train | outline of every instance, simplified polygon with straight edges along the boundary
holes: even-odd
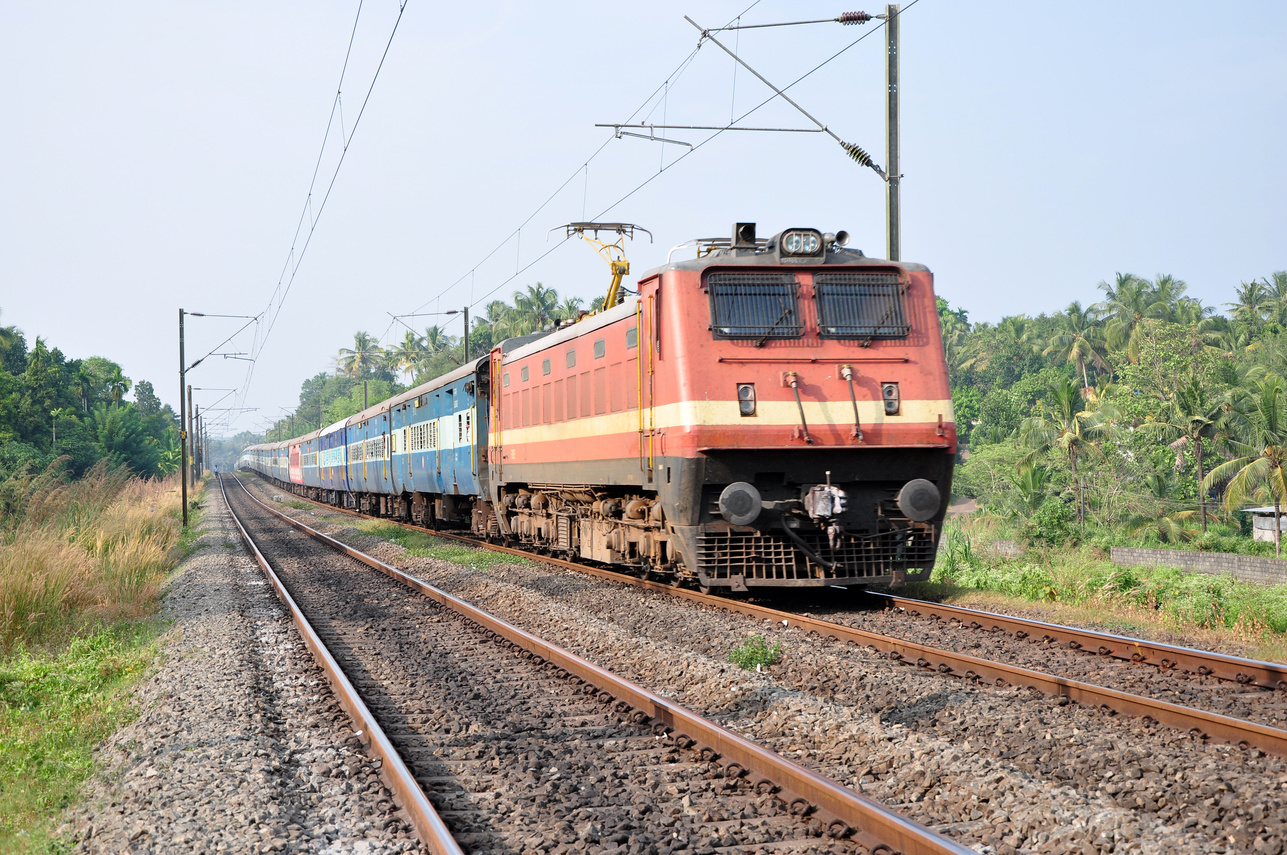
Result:
[[[672,260],[647,272],[604,309],[546,331],[509,339],[446,374],[309,434],[244,449],[240,465],[305,498],[430,528],[455,528],[545,554],[614,566],[623,572],[722,593],[778,588],[894,586],[929,578],[950,496],[957,437],[931,271],[922,265],[870,258],[848,245],[846,233],[796,227],[759,239],[754,223],[737,223],[731,237],[694,240],[695,258]]]

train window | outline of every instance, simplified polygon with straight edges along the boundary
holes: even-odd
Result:
[[[522,366],[520,373],[520,379],[525,382],[529,379],[529,370],[528,366]]]
[[[542,361],[542,375],[549,375],[551,372],[551,361],[548,357]]]
[[[502,383],[503,387],[510,387],[510,375],[508,372],[504,372],[502,379]]]
[[[905,319],[902,302],[902,293],[897,273],[865,272],[821,272],[814,275],[815,294],[818,308],[820,335],[831,338],[902,338],[908,335],[909,327]]]
[[[593,355],[595,359],[603,358],[606,353],[606,340],[603,338],[599,338],[594,341],[593,346]]]
[[[778,272],[718,272],[707,275],[707,285],[710,297],[712,321],[711,328],[718,338],[753,338],[763,340],[771,338],[795,338],[801,336],[803,328],[797,300],[797,282],[794,274]]]
[[[569,368],[575,367],[576,363],[576,350],[569,350],[566,354],[566,366]]]
[[[637,347],[638,332],[637,327],[631,327],[626,332],[625,340],[627,349],[632,349]]]

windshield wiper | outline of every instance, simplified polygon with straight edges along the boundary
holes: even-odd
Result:
[[[783,309],[781,316],[770,326],[766,332],[755,344],[756,347],[762,347],[775,330],[791,313],[791,308],[788,306]]]

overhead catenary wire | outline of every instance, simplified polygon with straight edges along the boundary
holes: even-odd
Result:
[[[865,39],[879,32],[884,26],[883,20],[879,26],[865,32],[780,89],[775,89],[773,94],[731,121],[728,126],[721,127],[705,139],[678,155],[676,159],[664,165],[618,199],[609,205],[591,219],[598,219],[609,213],[675,166],[684,161],[698,150],[734,126],[795,87],[832,62],[852,49]],[[565,238],[470,303],[470,307],[474,308],[565,244],[569,239]],[[694,59],[701,47],[700,43],[679,65],[622,124],[627,125],[642,111],[645,106],[666,90],[677,74]],[[615,138],[615,134],[599,147],[560,187],[523,221],[523,227],[545,208],[563,189],[573,179]],[[490,252],[487,256],[459,278],[421,305],[416,311],[443,297],[506,244],[514,233],[510,233],[504,241]],[[854,145],[855,152],[848,147],[844,150],[861,165],[872,165],[878,172],[880,168],[863,161],[864,152]],[[730,24],[744,16],[760,2],[758,0],[729,22]],[[898,11],[899,16],[921,1],[913,0]],[[662,106],[659,99],[647,116]],[[820,124],[819,132],[823,132],[826,126]],[[841,141],[842,146],[848,145]]]
[[[380,59],[354,121],[346,133],[341,130],[342,146],[339,158],[315,214],[310,215],[316,183],[332,123],[340,108],[343,84],[362,7],[360,0],[330,116],[301,217],[282,273],[267,307],[262,314],[268,317],[262,336],[257,335],[252,350],[252,358],[257,359],[265,347],[292,287],[345,160],[348,150],[360,124],[397,32],[409,0],[400,0],[397,15]],[[252,362],[248,367],[241,402],[249,392],[256,363]],[[296,246],[305,218],[310,222],[303,244],[296,255]]]

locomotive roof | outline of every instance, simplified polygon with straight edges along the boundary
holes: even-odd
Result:
[[[834,247],[820,257],[797,257],[783,258],[771,242],[755,248],[717,248],[702,257],[667,263],[649,270],[641,276],[641,281],[669,270],[701,271],[711,267],[816,267],[820,266],[873,267],[898,266],[910,271],[924,272],[929,270],[925,265],[903,261],[893,261],[865,256],[860,250],[843,247]]]
[[[589,315],[577,322],[545,334],[511,351],[503,350],[502,362],[505,364],[567,341],[580,337],[612,323],[635,315],[638,297],[627,297],[624,302],[610,309],[593,315]]]

